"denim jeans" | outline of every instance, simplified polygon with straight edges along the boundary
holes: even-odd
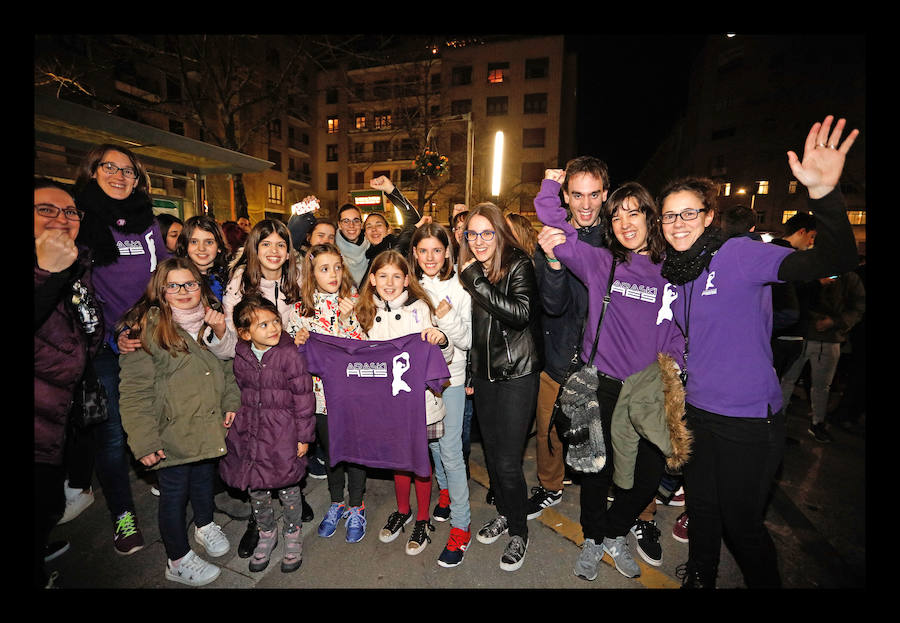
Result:
[[[780,581],[774,544],[764,524],[765,508],[774,477],[783,455],[785,436],[785,419],[783,410],[767,418],[737,418],[707,412],[688,404],[686,422],[693,436],[692,456],[683,469],[686,504],[690,518],[689,533],[689,561],[698,569],[710,573],[717,569],[723,534],[741,570],[748,588],[779,587]]]
[[[103,384],[108,396],[108,419],[96,427],[95,436],[97,452],[95,469],[112,519],[114,520],[125,511],[134,511],[134,505],[130,483],[130,452],[127,446],[119,408],[119,382],[120,370],[118,356],[105,344],[93,361],[97,377]]]
[[[213,521],[214,503],[214,495],[213,491],[217,460],[207,460],[198,462],[160,468],[157,471],[158,486],[160,493],[158,508],[158,518],[160,533],[169,560],[178,560],[190,551],[186,522],[186,508],[189,500],[193,511],[193,522],[196,527],[203,527]]]
[[[442,394],[446,410],[444,421],[444,434],[440,439],[430,442],[429,446],[434,464],[434,474],[440,489],[448,489],[450,497],[450,525],[465,531],[469,531],[470,519],[469,492],[462,446],[462,428],[465,404],[465,388],[461,385],[447,387]]]
[[[809,394],[812,411],[812,425],[822,424],[825,420],[831,384],[835,374],[840,356],[840,343],[823,342],[812,340],[804,340],[800,355],[788,369],[782,380],[783,409],[787,409],[796,383],[807,361],[810,363],[810,382]]]
[[[523,455],[529,430],[535,413],[540,374],[536,372],[519,378],[493,382],[476,378],[474,382],[474,397],[491,486],[494,491],[498,513],[508,518],[509,536],[519,536],[527,540],[527,487],[523,470]]]

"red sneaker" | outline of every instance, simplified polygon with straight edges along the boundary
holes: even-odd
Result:
[[[688,522],[689,518],[686,510],[678,516],[673,526],[672,533],[673,538],[678,541],[684,543],[689,543],[688,532]]]
[[[450,533],[447,544],[439,557],[438,562],[440,566],[449,568],[459,565],[462,561],[471,539],[471,534],[470,530],[464,531],[458,528],[452,527]]]

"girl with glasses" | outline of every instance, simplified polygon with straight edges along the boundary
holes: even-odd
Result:
[[[122,355],[120,401],[122,421],[131,449],[142,465],[156,471],[159,491],[159,527],[167,557],[164,578],[191,586],[207,585],[219,576],[220,569],[191,551],[186,525],[186,506],[189,501],[193,510],[193,539],[212,557],[224,556],[231,549],[228,539],[214,520],[214,481],[218,458],[226,453],[225,436],[240,405],[240,394],[233,375],[230,362],[222,361],[207,348],[205,337],[208,326],[205,319],[211,295],[195,265],[188,258],[169,258],[161,263],[147,286],[145,294],[125,315],[121,325],[140,329],[140,348]]]
[[[808,190],[810,212],[815,212],[817,227],[816,247],[802,252],[741,237],[728,239],[713,223],[716,212],[716,184],[706,178],[684,178],[671,183],[659,194],[667,249],[662,274],[675,286],[674,319],[684,333],[687,344],[686,421],[694,440],[692,456],[684,469],[686,502],[690,516],[689,553],[683,587],[714,588],[723,535],[727,540],[749,588],[781,586],[774,544],[763,522],[768,494],[783,452],[785,437],[783,401],[770,346],[772,321],[771,284],[788,281],[806,281],[853,270],[857,264],[856,244],[838,185],[847,154],[859,132],[853,129],[841,143],[845,120],[828,117],[810,127],[801,160],[793,150],[786,153],[792,173]]]
[[[481,203],[468,212],[459,260],[461,282],[472,298],[472,343],[470,358],[474,405],[481,431],[491,485],[499,515],[480,529],[475,537],[482,543],[493,543],[508,531],[510,537],[500,562],[501,569],[513,572],[522,566],[527,548],[528,532],[526,520],[527,492],[522,466],[522,452],[535,411],[539,379],[543,364],[539,318],[540,305],[533,263],[530,256],[520,247],[498,207],[490,203]]]

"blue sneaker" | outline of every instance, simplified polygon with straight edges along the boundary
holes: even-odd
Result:
[[[366,533],[366,513],[364,505],[351,507],[348,512],[348,516],[346,524],[347,533],[346,534],[346,541],[349,543],[356,543],[362,540]]]
[[[318,526],[317,532],[320,537],[329,538],[334,534],[340,521],[348,516],[349,511],[344,503],[332,502],[325,516]]]

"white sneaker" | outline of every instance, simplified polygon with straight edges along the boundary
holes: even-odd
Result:
[[[197,555],[193,551],[189,551],[180,561],[177,566],[173,566],[171,561],[167,561],[165,576],[166,579],[191,586],[202,586],[210,583],[217,579],[221,572],[219,567],[206,561]]]
[[[94,496],[91,488],[86,492],[81,489],[73,489],[68,487],[68,481],[64,482],[64,492],[66,500],[66,505],[64,513],[57,523],[59,525],[66,523],[74,519],[93,503]]]
[[[194,527],[194,538],[197,543],[205,548],[206,552],[212,557],[218,557],[227,553],[230,548],[230,544],[226,536],[219,525],[214,522],[211,522],[202,528]]]

